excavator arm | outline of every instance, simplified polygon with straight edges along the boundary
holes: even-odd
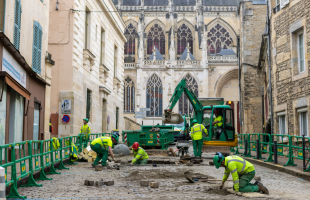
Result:
[[[178,124],[183,122],[184,121],[181,115],[176,113],[171,112],[178,101],[181,97],[183,93],[184,92],[192,106],[193,106],[194,112],[201,111],[202,111],[203,106],[202,105],[196,96],[186,85],[186,80],[184,79],[183,78],[177,86],[169,102],[168,106],[166,110],[164,110],[163,121],[163,123]]]

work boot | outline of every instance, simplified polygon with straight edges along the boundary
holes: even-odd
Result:
[[[268,190],[262,183],[258,182],[255,184],[259,187],[259,191],[260,191],[265,194],[269,194],[269,191]]]

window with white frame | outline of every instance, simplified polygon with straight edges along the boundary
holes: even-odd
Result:
[[[277,113],[279,125],[279,134],[284,135],[286,134],[286,120],[285,111]]]
[[[308,129],[308,114],[307,110],[309,109],[306,108],[302,108],[297,110],[299,117],[299,130],[300,136],[305,135],[305,136],[309,136]]]
[[[300,32],[298,35],[297,39],[297,43],[298,57],[298,65],[299,71],[300,73],[305,71],[305,61],[304,63],[305,58],[304,51],[304,36],[303,32]]]

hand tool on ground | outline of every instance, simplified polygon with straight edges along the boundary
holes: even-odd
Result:
[[[191,144],[193,142],[191,141],[186,145],[184,146],[179,149],[176,150],[175,153],[178,151],[179,151],[184,148]]]

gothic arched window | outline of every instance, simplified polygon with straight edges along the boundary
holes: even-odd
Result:
[[[162,99],[163,91],[162,82],[160,78],[155,74],[153,74],[149,79],[147,83],[146,94],[147,98],[146,100],[147,108],[151,108],[149,109],[152,110],[147,112],[147,117],[161,117],[162,115]]]
[[[135,104],[135,89],[133,80],[129,77],[127,77],[124,82],[124,112],[134,112]]]
[[[154,24],[149,31],[147,35],[147,54],[152,54],[153,52],[153,46],[155,45],[161,54],[165,54],[165,37],[163,28],[158,25],[159,24]]]
[[[230,35],[226,28],[219,24],[217,24],[208,31],[207,36],[207,40],[208,52],[211,54],[215,54],[220,52],[222,48],[223,49],[228,49],[232,43],[233,41],[233,40]]]
[[[193,36],[192,32],[188,26],[184,24],[183,24],[178,28],[177,37],[177,53],[178,55],[182,55],[187,46],[187,43],[189,43],[190,49],[190,51],[193,55]]]
[[[189,103],[188,99],[184,93],[184,91],[180,99],[179,100],[179,114],[184,115],[188,115],[193,112],[193,108],[191,104],[192,103]],[[185,78],[186,80],[186,84],[189,89],[193,91],[193,92],[198,98],[198,84],[196,80],[193,77],[188,74]]]
[[[124,52],[125,60],[126,62],[126,56],[127,58],[130,54],[133,60],[132,60],[134,63],[135,51],[135,38],[136,30],[135,25],[134,27],[132,23],[130,23],[126,29],[124,34],[127,39],[127,41],[128,42],[124,43]]]

